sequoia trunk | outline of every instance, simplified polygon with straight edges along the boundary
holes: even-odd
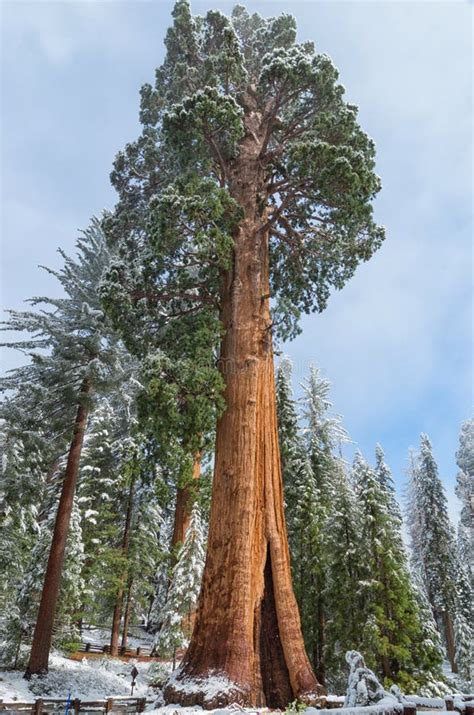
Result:
[[[173,548],[179,544],[184,542],[185,535],[190,521],[192,502],[192,484],[188,483],[177,489],[173,531],[171,544]],[[196,480],[200,478],[201,468],[201,455],[197,454],[194,459],[192,479]]]
[[[120,631],[120,626],[122,615],[124,589],[127,578],[127,568],[125,567],[118,586],[112,622],[110,649],[111,655],[118,655],[118,646]],[[133,504],[134,483],[132,481],[129,488],[126,516],[121,547],[122,558],[126,559],[128,555]]]
[[[78,474],[84,435],[87,423],[88,412],[87,397],[91,390],[91,386],[88,380],[84,380],[81,390],[81,397],[76,416],[73,436],[70,448],[53,533],[51,546],[44,581],[29,660],[25,674],[25,678],[29,679],[32,675],[47,673],[55,615],[59,593],[65,551]]]
[[[315,700],[320,690],[304,648],[298,610],[292,587],[289,555],[283,505],[283,492],[277,430],[273,356],[269,307],[268,236],[261,228],[266,219],[265,210],[259,207],[259,191],[262,181],[258,166],[255,133],[249,132],[242,145],[231,192],[244,210],[245,216],[234,238],[233,267],[222,276],[221,299],[221,319],[225,332],[221,348],[220,369],[224,377],[226,409],[217,425],[215,466],[206,563],[195,625],[190,645],[180,668],[165,688],[165,700],[185,705],[198,704],[209,710],[235,701],[246,706],[284,707],[292,698]],[[209,678],[219,678],[208,691]]]

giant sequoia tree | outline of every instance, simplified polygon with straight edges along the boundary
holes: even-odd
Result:
[[[325,308],[331,289],[340,289],[353,274],[359,262],[369,259],[383,239],[383,232],[373,221],[371,202],[381,185],[374,171],[374,144],[358,126],[356,107],[345,102],[337,71],[328,56],[316,54],[312,43],[297,44],[295,20],[289,15],[266,19],[237,6],[230,18],[212,10],[204,17],[192,17],[188,0],[177,0],[165,42],[167,53],[153,86],[145,85],[141,91],[142,135],[117,156],[112,177],[120,202],[105,224],[110,241],[118,244],[122,260],[117,261],[104,286],[104,301],[124,318],[132,310],[136,326],[141,318],[156,333],[166,334],[178,321],[191,323],[190,340],[204,327],[215,350],[224,387],[225,408],[217,424],[215,465],[207,556],[193,637],[182,665],[164,692],[169,701],[208,707],[233,701],[248,705],[283,705],[295,698],[315,699],[319,688],[305,652],[292,584],[284,514],[276,416],[272,339],[297,333],[299,314]],[[219,673],[222,688],[206,692],[207,678]]]

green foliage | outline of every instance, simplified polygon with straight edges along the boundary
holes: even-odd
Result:
[[[291,369],[288,361],[282,359],[276,379],[280,446],[284,479],[286,512],[295,593],[299,604],[305,642],[319,679],[338,693],[345,687],[345,652],[355,649],[364,653],[368,664],[384,681],[387,687],[394,683],[415,686],[440,673],[441,655],[439,635],[422,593],[413,583],[401,534],[402,523],[400,510],[395,498],[392,478],[381,447],[376,447],[376,466],[373,470],[359,454],[356,458],[350,480],[337,450],[346,436],[338,418],[330,415],[329,384],[314,367],[303,385],[302,413],[306,423],[302,434],[298,427],[298,415],[291,391]]]
[[[215,10],[202,17],[193,17],[187,2],[177,2],[165,42],[167,52],[163,64],[156,72],[154,84],[142,87],[140,118],[144,128],[140,137],[117,155],[111,179],[120,196],[117,206],[104,223],[109,241],[117,246],[123,262],[112,269],[103,287],[104,302],[127,334],[127,312],[149,320],[159,329],[176,314],[177,303],[182,313],[209,309],[209,303],[221,290],[219,271],[212,269],[229,261],[235,227],[233,201],[241,192],[242,143],[252,134],[259,147],[260,185],[252,188],[271,242],[271,281],[275,310],[275,331],[283,336],[297,332],[299,313],[324,309],[332,288],[339,289],[351,277],[360,261],[368,260],[385,236],[373,219],[372,201],[381,185],[374,171],[374,144],[358,126],[356,108],[344,101],[344,89],[338,82],[338,73],[328,56],[315,54],[312,43],[297,44],[294,18],[288,15],[265,19],[237,5],[230,18]],[[181,261],[176,272],[175,253],[179,245]],[[198,207],[205,206],[204,227]]]
[[[284,711],[284,715],[297,715],[300,713],[304,713],[308,708],[308,704],[303,702],[296,700],[290,703]]]

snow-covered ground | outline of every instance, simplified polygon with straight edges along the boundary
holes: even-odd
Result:
[[[29,681],[24,680],[22,671],[0,671],[0,700],[27,702],[33,701],[38,697],[45,696],[65,699],[71,692],[71,697],[86,700],[101,699],[121,695],[131,695],[131,671],[134,666],[138,671],[133,696],[138,697],[156,698],[156,691],[149,687],[150,669],[154,666],[153,662],[137,662],[133,660],[126,662],[116,659],[95,659],[74,661],[54,652],[50,659],[50,666],[48,675],[40,679],[34,677]]]
[[[9,702],[33,702],[37,697],[67,698],[70,692],[72,698],[78,698],[82,700],[99,700],[115,696],[131,695],[131,672],[134,666],[138,671],[133,696],[138,697],[146,697],[149,702],[146,715],[189,715],[203,711],[198,707],[182,707],[173,704],[157,707],[160,693],[158,688],[151,687],[150,683],[166,679],[171,671],[171,664],[159,663],[151,661],[139,662],[131,659],[127,662],[112,658],[84,659],[80,661],[73,661],[54,651],[50,660],[50,669],[48,675],[42,679],[33,678],[27,682],[23,677],[23,671],[0,671],[0,701]],[[415,701],[417,705],[427,709],[423,715],[444,715],[444,700],[440,698],[429,698],[409,695],[407,699]],[[268,709],[244,709],[238,706],[231,706],[227,708],[210,711],[215,715],[234,714],[239,712],[256,713],[266,713]],[[322,715],[348,714],[346,710],[317,711],[309,708],[309,713],[317,712]],[[102,633],[92,632],[89,639],[93,642],[102,642]],[[370,708],[352,708],[353,715],[371,712]],[[328,700],[339,701],[344,700],[343,696],[328,695]],[[379,706],[372,706],[372,714],[384,710]],[[143,645],[143,638],[137,639],[137,645]]]
[[[104,645],[108,645],[110,642],[110,628],[106,629],[96,627],[84,629],[81,638],[83,642]],[[154,640],[153,634],[148,633],[145,631],[137,628],[134,635],[129,635],[127,643],[129,648],[146,647],[151,647]]]
[[[40,679],[34,678],[27,682],[23,677],[23,671],[0,671],[0,701],[9,702],[33,702],[37,697],[67,698],[70,692],[72,698],[78,698],[82,700],[99,700],[114,696],[130,695],[131,671],[134,665],[138,671],[133,697],[146,697],[150,702],[147,708],[147,715],[172,715],[176,713],[187,715],[202,711],[201,707],[183,707],[172,704],[156,708],[154,706],[159,696],[159,691],[149,685],[156,677],[156,669],[171,672],[171,664],[130,660],[126,662],[118,659],[107,658],[73,661],[55,652],[51,655],[48,675]],[[216,715],[220,713],[233,713],[244,712],[242,708],[236,706],[223,710],[210,711]],[[247,709],[247,713],[269,712],[265,709],[261,710]]]

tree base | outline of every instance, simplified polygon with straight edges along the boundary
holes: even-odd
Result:
[[[224,673],[210,672],[208,676],[190,677],[183,673],[181,667],[170,677],[163,691],[164,700],[168,704],[175,704],[185,707],[200,706],[205,710],[211,710],[225,707],[235,704],[248,708],[268,706],[268,703],[261,702],[256,703],[251,688],[230,681]],[[324,687],[318,685],[316,691],[297,695],[297,700],[311,706],[324,707],[326,700]],[[286,707],[289,703],[280,704],[281,707]]]
[[[23,678],[29,681],[33,676],[42,678],[48,674],[48,668],[44,668],[37,670],[33,671],[28,667],[25,672],[23,676]]]
[[[207,711],[227,706],[234,703],[238,704],[244,707],[251,706],[251,695],[249,690],[229,680],[225,674],[210,672],[208,676],[194,677],[186,676],[179,667],[168,681],[163,691],[165,702],[169,704],[178,704],[182,706],[189,706],[198,705]]]

